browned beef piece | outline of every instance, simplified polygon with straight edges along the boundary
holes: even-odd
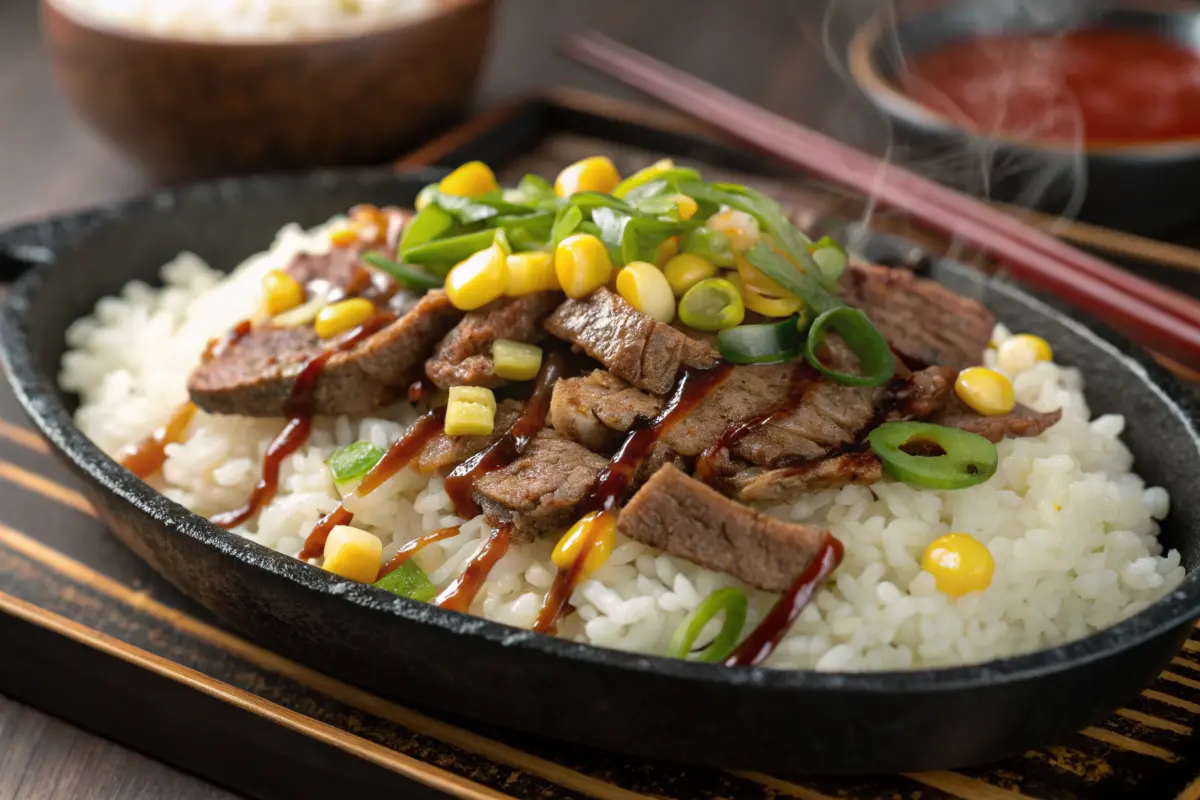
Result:
[[[669,325],[660,323],[635,309],[616,293],[602,288],[582,300],[567,299],[546,321],[545,327],[552,334],[571,343],[602,363],[615,375],[646,391],[661,395],[669,392],[681,367],[710,367],[718,361],[720,355],[712,345],[690,337]]]
[[[710,569],[728,573],[753,586],[770,591],[783,591],[800,575],[819,551],[824,539],[823,530],[786,522],[760,513],[721,494],[668,464],[657,471],[625,505],[618,520],[617,530],[626,536]]]
[[[424,472],[447,471],[489,446],[515,423],[523,408],[522,401],[509,398],[503,401],[498,405],[492,434],[484,436],[465,436],[451,437],[443,433],[437,434],[423,449],[417,459],[417,468]]]
[[[983,436],[993,442],[998,442],[1005,438],[1033,437],[1038,435],[1058,422],[1061,418],[1061,409],[1046,413],[1038,412],[1019,404],[1008,414],[996,416],[983,416],[967,407],[955,397],[951,403],[940,413],[929,421],[939,424],[960,429]]]
[[[979,364],[992,332],[995,317],[979,302],[959,295],[931,280],[919,278],[907,270],[852,263],[842,281],[842,294],[847,302],[864,310],[895,351],[908,362],[921,366],[939,364],[957,369]]]
[[[495,375],[492,357],[492,345],[498,338],[536,344],[543,336],[542,321],[561,302],[562,294],[555,292],[544,292],[513,298],[503,298],[467,314],[439,345],[425,366],[426,373],[432,382],[441,388],[464,385],[493,388],[505,384],[505,380]]]
[[[369,337],[348,352],[334,354],[322,370],[314,391],[314,407],[317,414],[366,415],[402,397],[421,361],[461,316],[441,290],[432,291],[414,303],[398,320]],[[285,329],[263,324],[221,354],[199,365],[189,377],[188,389],[193,401],[201,408],[214,413],[254,416],[281,416],[302,365],[327,347],[310,324]],[[395,297],[393,308],[411,303],[411,298]]]
[[[512,523],[514,537],[520,541],[529,541],[540,535],[559,535],[577,520],[579,506],[590,494],[596,477],[609,460],[550,430],[543,430],[529,445],[523,454],[506,467],[487,473],[475,485],[475,498],[492,524]]]
[[[302,285],[313,290],[328,289],[337,290],[346,295],[358,294],[371,283],[371,270],[359,262],[363,251],[359,248],[354,248],[335,248],[326,253],[298,253],[284,270]]]
[[[854,484],[872,484],[883,478],[882,464],[874,454],[868,451],[835,455],[818,461],[766,471],[760,467],[751,467],[734,474],[728,481],[728,487],[735,498],[748,502],[775,502],[786,501],[803,494]]]

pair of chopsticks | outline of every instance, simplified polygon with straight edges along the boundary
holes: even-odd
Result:
[[[570,38],[565,49],[573,58],[625,83],[779,160],[900,210],[922,224],[976,247],[1004,266],[1012,276],[1055,295],[1123,330],[1138,342],[1185,366],[1200,370],[1200,301],[1122,271],[978,200],[863,153],[605,37],[593,33]]]

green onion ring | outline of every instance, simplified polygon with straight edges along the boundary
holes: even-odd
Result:
[[[734,588],[725,588],[713,592],[706,597],[687,616],[675,631],[667,650],[667,656],[684,659],[691,653],[693,645],[707,624],[722,611],[726,613],[720,630],[710,643],[698,652],[694,660],[709,663],[720,662],[729,656],[735,649],[744,626],[748,607],[748,599],[741,590]]]
[[[895,361],[889,346],[880,333],[861,310],[843,306],[824,311],[813,321],[808,337],[806,348],[806,358],[811,366],[834,381],[845,385],[860,386],[874,386],[883,384],[895,375]],[[826,338],[831,327],[836,331],[858,359],[865,374],[860,376],[836,371],[824,365],[816,355]]]

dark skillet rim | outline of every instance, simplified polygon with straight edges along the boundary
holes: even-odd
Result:
[[[474,636],[501,646],[532,650],[570,662],[705,684],[779,691],[923,692],[927,693],[989,687],[1065,671],[1128,650],[1192,622],[1200,613],[1200,569],[1189,572],[1179,587],[1138,614],[1084,638],[1031,653],[960,667],[878,672],[826,672],[723,667],[626,652],[564,640],[408,600],[364,584],[347,581],[219,527],[170,500],[119,466],[75,427],[49,376],[36,370],[28,343],[28,311],[32,300],[56,267],[51,264],[35,267],[18,281],[0,308],[0,359],[18,400],[43,435],[90,480],[174,534],[186,536],[272,576],[292,581],[306,591],[338,597],[374,613],[384,613],[458,634]],[[1200,441],[1200,405],[1167,371],[1123,337],[1087,316],[1063,310],[1055,300],[1044,301],[1005,281],[986,278],[987,289],[1016,299],[1069,327],[1144,379],[1170,408],[1195,447]],[[157,192],[153,195],[46,219],[38,225],[80,224],[89,229],[129,213],[149,208],[169,209],[176,199],[227,193],[231,187],[292,180],[307,184],[345,181],[428,180],[435,173],[370,169],[277,174],[206,182]],[[968,274],[968,269],[941,258],[939,268]]]

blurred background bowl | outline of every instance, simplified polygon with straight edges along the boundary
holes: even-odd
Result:
[[[895,78],[909,59],[968,37],[1006,33],[1055,33],[1073,30],[1108,29],[1151,31],[1194,51],[1200,51],[1200,9],[1097,6],[1085,3],[997,3],[992,0],[958,0],[928,11],[896,20],[883,15],[873,17],[855,32],[848,47],[848,64],[853,80],[891,124],[904,160],[915,160],[925,173],[977,195],[1078,218],[1104,226],[1147,234],[1164,234],[1200,216],[1200,139],[1070,144],[971,131],[904,94]],[[953,163],[939,163],[939,158],[953,153]]]
[[[426,14],[349,33],[290,40],[210,40],[170,38],[118,28],[62,10],[51,0],[42,0],[43,32],[58,81],[78,113],[157,180],[171,181],[231,173],[383,161],[462,115],[470,103],[485,56],[491,25],[493,0],[437,0]]]

